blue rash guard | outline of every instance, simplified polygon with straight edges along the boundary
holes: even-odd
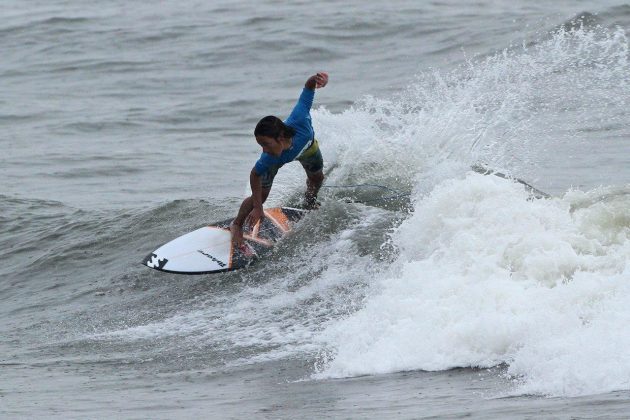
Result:
[[[287,163],[296,159],[313,144],[314,138],[314,132],[311,120],[310,111],[314,97],[314,91],[305,87],[302,92],[298,101],[290,115],[283,123],[295,129],[296,133],[292,139],[292,144],[290,148],[282,152],[280,156],[276,157],[264,152],[261,155],[254,167],[255,173],[259,176],[266,174],[269,170],[275,167],[276,169]]]

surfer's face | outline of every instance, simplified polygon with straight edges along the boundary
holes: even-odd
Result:
[[[282,141],[282,138],[276,139],[272,137],[259,135],[256,138],[257,143],[261,146],[264,152],[271,155],[276,157],[280,156],[285,147]]]

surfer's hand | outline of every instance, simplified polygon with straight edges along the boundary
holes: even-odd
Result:
[[[316,88],[322,88],[326,86],[328,82],[328,74],[325,72],[318,72],[315,77],[316,77]]]
[[[328,74],[325,72],[318,72],[317,74],[310,77],[307,81],[305,85],[307,88],[311,89],[322,88],[326,86],[328,82]]]
[[[241,226],[237,224],[232,223],[231,225],[230,223],[230,228],[232,243],[233,243],[235,247],[241,247],[243,244],[243,235]]]

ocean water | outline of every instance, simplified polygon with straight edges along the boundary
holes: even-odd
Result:
[[[630,5],[616,1],[509,2],[505,1],[273,2],[213,1],[145,2],[5,1],[0,28],[0,148],[0,338],[0,415],[4,418],[624,418],[630,417],[630,154],[630,90],[629,53]],[[321,209],[308,215],[265,259],[239,272],[186,277],[158,272],[139,264],[143,257],[161,244],[205,224],[233,216],[248,190],[248,174],[260,151],[252,136],[254,124],[265,114],[288,115],[307,77],[322,70],[330,73],[329,86],[317,91],[312,119],[325,161],[326,183],[320,194]],[[298,164],[288,164],[277,176],[268,205],[298,205],[306,177]],[[514,180],[472,171],[480,164],[525,181],[552,196],[538,200]]]

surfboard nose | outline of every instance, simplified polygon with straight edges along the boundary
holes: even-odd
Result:
[[[159,257],[155,253],[151,253],[145,257],[142,261],[142,264],[155,269],[161,269],[165,266],[168,261],[169,260],[163,257]]]

